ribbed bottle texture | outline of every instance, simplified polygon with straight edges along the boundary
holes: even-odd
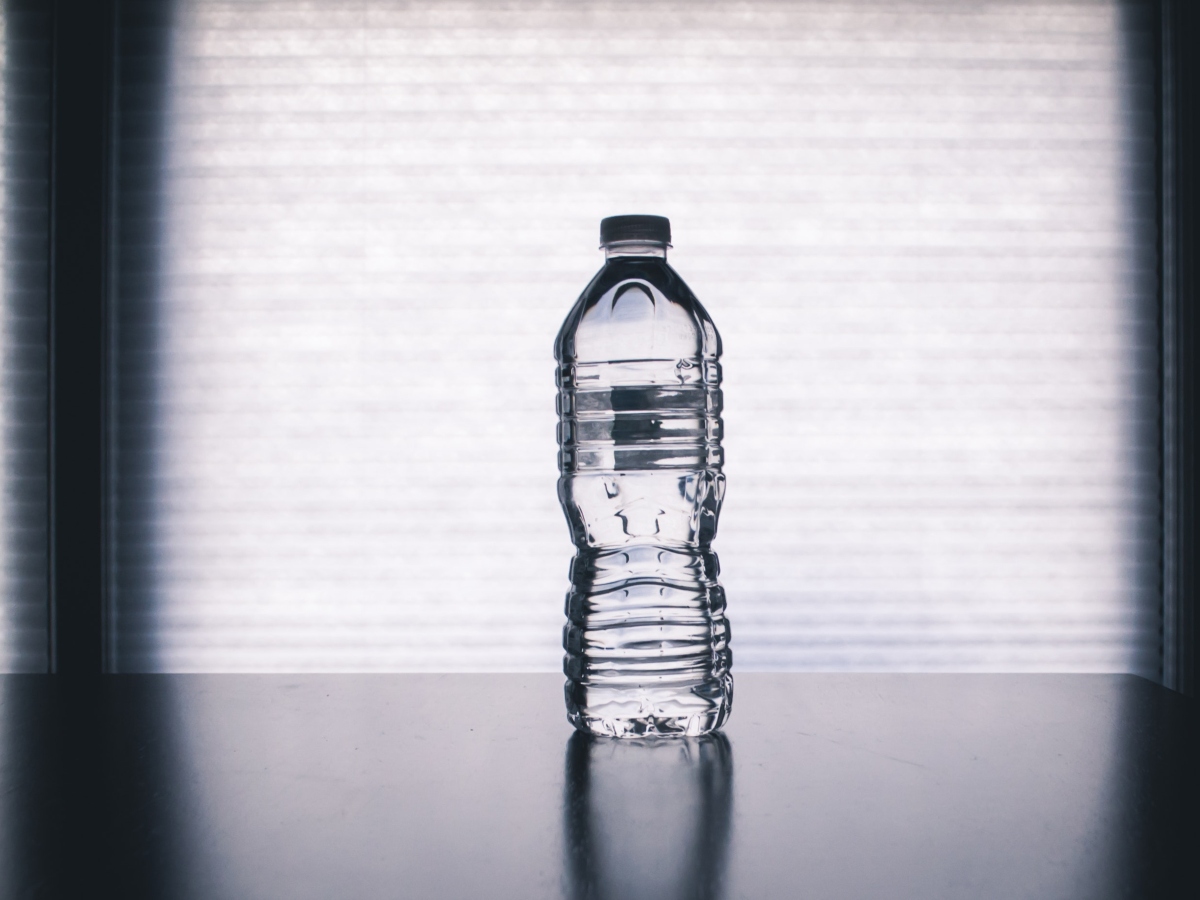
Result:
[[[556,342],[559,426],[559,495],[577,551],[572,563],[564,632],[566,697],[569,720],[581,731],[617,736],[660,734],[700,735],[719,727],[728,716],[732,695],[728,624],[716,557],[711,548],[725,487],[721,441],[720,339],[710,317],[665,260],[665,249],[612,255],[569,313]]]

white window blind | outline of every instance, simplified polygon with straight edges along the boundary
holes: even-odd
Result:
[[[670,216],[676,239],[670,259],[710,311],[725,339],[727,498],[717,541],[738,669],[1157,671],[1159,655],[1159,503],[1153,32],[1141,6],[1109,2],[786,2],[565,2],[233,2],[185,0],[174,5],[122,4],[120,115],[115,660],[119,670],[556,670],[570,546],[555,494],[553,334],[600,261],[596,231],[601,216],[635,211]]]
[[[47,547],[47,328],[49,169],[50,11],[45,4],[12,0],[0,6],[0,133],[4,143],[0,159],[0,274],[2,295],[0,317],[0,525],[0,672],[45,672],[48,666]]]

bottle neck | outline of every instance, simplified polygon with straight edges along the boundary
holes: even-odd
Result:
[[[606,260],[617,258],[654,258],[665,259],[668,244],[653,242],[620,241],[603,245]]]

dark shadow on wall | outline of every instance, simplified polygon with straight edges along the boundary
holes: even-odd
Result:
[[[162,256],[168,236],[165,189],[170,93],[171,44],[175,5],[171,0],[121,0],[117,12],[114,284],[111,303],[110,482],[110,567],[106,645],[109,671],[156,671],[157,650],[153,643],[158,585],[155,576],[162,535],[156,520],[157,442],[160,396],[156,375],[161,348]]]
[[[1122,57],[1116,69],[1116,94],[1120,104],[1122,142],[1119,175],[1120,218],[1126,231],[1122,238],[1128,261],[1117,278],[1125,299],[1123,329],[1137,336],[1127,341],[1129,358],[1121,360],[1132,395],[1147,400],[1127,405],[1121,425],[1129,433],[1124,442],[1134,457],[1126,468],[1131,475],[1130,494],[1139,498],[1127,521],[1126,541],[1137,549],[1137,631],[1146,634],[1161,633],[1163,587],[1160,575],[1163,549],[1162,538],[1162,364],[1158,286],[1160,238],[1156,168],[1147,162],[1156,158],[1157,53],[1159,17],[1157,0],[1125,0],[1117,5]],[[1162,653],[1149,641],[1140,641],[1140,656],[1132,661],[1131,670],[1146,677],[1161,677]]]
[[[48,575],[48,470],[48,357],[47,348],[49,265],[51,35],[52,19],[50,4],[18,0],[9,0],[3,4],[4,57],[3,72],[3,181],[4,209],[2,261],[3,289],[3,387],[1,393],[4,458],[0,523],[3,527],[4,636],[7,669],[16,672],[45,672],[49,664]]]

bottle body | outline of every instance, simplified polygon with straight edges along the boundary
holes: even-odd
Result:
[[[556,342],[559,421],[559,496],[576,549],[567,599],[564,639],[568,719],[581,731],[622,737],[657,734],[700,735],[720,727],[728,715],[732,697],[728,624],[716,557],[711,549],[724,492],[721,441],[720,339],[710,317],[666,261],[664,252],[611,256],[568,315]]]

